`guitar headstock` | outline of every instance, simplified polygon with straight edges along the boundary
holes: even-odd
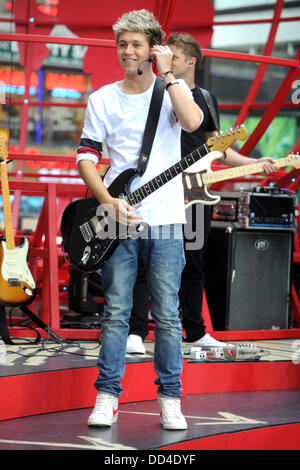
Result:
[[[237,140],[245,140],[248,135],[248,131],[242,125],[217,134],[207,140],[207,145],[210,147],[211,151],[219,151],[224,152],[228,148]]]
[[[288,166],[292,166],[299,170],[300,166],[300,156],[299,152],[295,153],[290,153],[286,158],[286,160],[288,164]]]
[[[8,157],[7,144],[9,137],[9,131],[5,129],[0,129],[0,162],[2,161],[6,162]]]

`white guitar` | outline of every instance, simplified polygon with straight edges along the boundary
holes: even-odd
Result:
[[[264,162],[256,162],[246,165],[237,167],[214,171],[211,170],[211,165],[213,161],[224,156],[224,154],[218,151],[211,152],[191,166],[188,171],[183,172],[183,179],[185,202],[185,208],[197,203],[208,205],[217,204],[220,200],[220,196],[216,194],[211,194],[206,186],[214,183],[252,174],[260,173],[264,171]],[[278,168],[292,166],[296,168],[300,168],[300,155],[291,153],[286,158],[282,158],[275,161],[274,166]]]
[[[22,239],[20,245],[16,247],[14,238],[10,200],[10,195],[8,182],[7,161],[7,151],[8,131],[4,130],[0,130],[0,161],[1,181],[4,221],[4,230],[5,234],[0,243],[0,305],[20,305],[32,301],[35,295],[35,282],[27,264],[27,257],[29,245],[26,238]]]

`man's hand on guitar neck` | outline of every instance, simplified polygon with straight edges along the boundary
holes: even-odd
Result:
[[[263,171],[266,176],[278,170],[275,164],[276,160],[270,157],[263,157],[258,159],[245,156],[240,154],[233,149],[231,148],[226,150],[226,159],[220,159],[221,162],[232,167],[247,165],[255,163],[263,163]]]
[[[219,161],[222,164],[227,165],[231,167],[235,167],[257,163],[263,163],[264,173],[266,176],[278,170],[275,164],[276,160],[270,157],[263,157],[258,159],[242,155],[231,147],[226,149],[224,158],[220,158]],[[217,131],[210,132],[206,132],[205,135],[206,140],[217,135]]]
[[[135,214],[135,208],[127,203],[124,199],[111,198],[110,202],[105,204],[106,209],[111,217],[118,222],[124,225],[130,226],[134,226],[140,224],[143,219]]]
[[[263,161],[264,174],[267,175],[268,175],[278,170],[278,169],[275,164],[276,160],[272,159],[274,158],[267,157],[263,157],[259,159],[258,158],[257,162],[262,163]]]

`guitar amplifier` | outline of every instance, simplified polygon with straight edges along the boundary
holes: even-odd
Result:
[[[76,269],[70,269],[69,296],[69,309],[75,311],[73,312],[88,314],[100,313],[103,311],[104,301],[104,295],[101,283],[101,278],[99,274],[95,272],[93,273],[84,273]]]
[[[227,227],[213,226],[208,237],[205,268],[205,291],[214,330],[256,330],[285,329],[290,327],[293,323],[290,306],[293,245],[293,232],[286,230],[254,230],[234,228],[227,221]]]
[[[220,202],[213,207],[212,216],[212,221],[219,223],[230,221],[235,228],[252,229],[293,230],[295,227],[295,210],[297,203],[297,199],[295,194],[291,194],[279,188],[257,187],[251,192],[249,191],[220,193],[221,198]]]

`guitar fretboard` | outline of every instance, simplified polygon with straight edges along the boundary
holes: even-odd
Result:
[[[4,221],[5,233],[5,238],[7,249],[11,250],[15,250],[15,245],[13,229],[12,217],[10,201],[10,195],[8,181],[7,170],[7,166],[6,162],[0,162],[1,178],[1,186],[2,190],[3,208]]]
[[[159,175],[148,182],[138,189],[127,195],[126,196],[126,201],[131,205],[139,204],[138,203],[168,182],[180,174],[189,167],[210,152],[210,149],[206,143],[200,147],[189,154],[183,158],[178,162]]]
[[[223,170],[219,170],[212,172],[203,174],[201,177],[205,185],[206,184],[210,184],[221,181],[242,176],[263,172],[264,168],[264,163],[262,162],[260,163],[255,163],[234,168],[228,168]],[[288,166],[293,163],[293,160],[287,158],[283,158],[278,160],[273,165],[279,168]]]

